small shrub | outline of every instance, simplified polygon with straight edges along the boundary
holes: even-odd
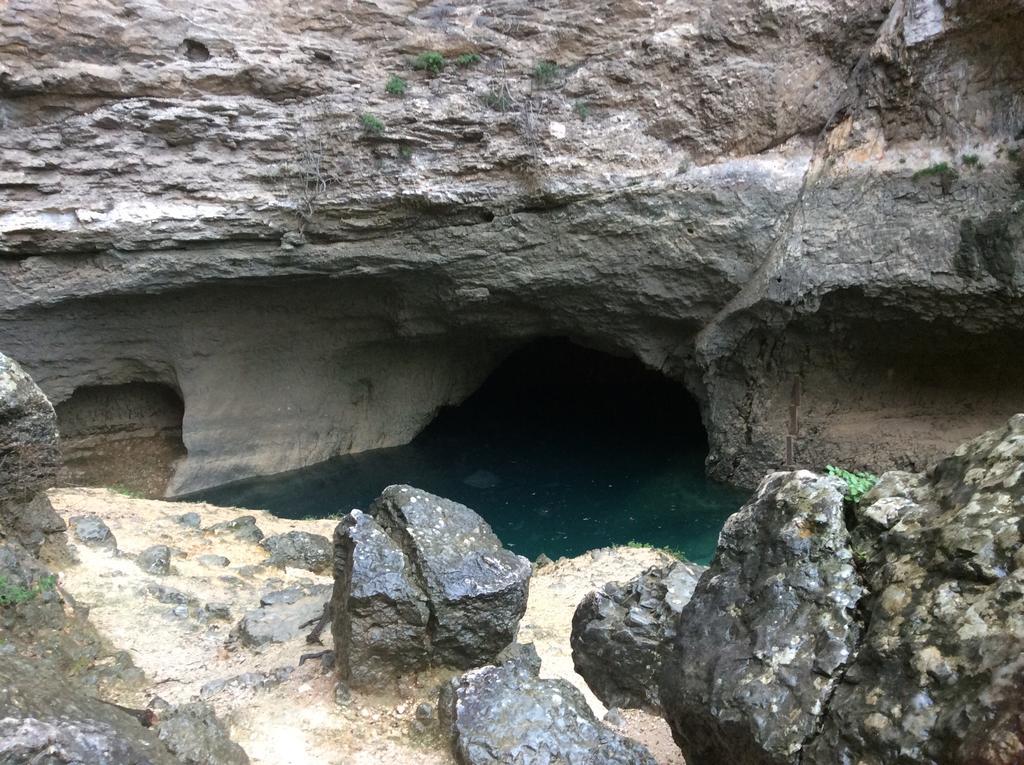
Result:
[[[407,81],[396,75],[391,75],[388,80],[385,86],[385,92],[390,95],[402,97],[406,93],[407,87]]]
[[[932,177],[948,177],[953,178],[957,177],[956,171],[950,167],[947,162],[941,162],[922,169],[915,172],[911,178],[915,181]]]
[[[548,85],[557,79],[560,73],[560,67],[553,61],[541,61],[536,64],[532,73],[533,80],[540,85]]]
[[[683,561],[688,560],[685,554],[681,549],[665,546],[656,546],[650,543],[640,542],[635,540],[631,540],[626,543],[625,547],[636,549],[644,549],[659,550],[673,557]]]
[[[495,111],[502,112],[507,112],[511,110],[513,106],[513,102],[511,96],[504,90],[491,90],[484,94],[482,98],[483,103],[489,108]]]
[[[144,494],[123,484],[115,484],[109,487],[108,487],[110,491],[129,498],[138,499],[144,499]]]
[[[481,57],[475,53],[465,53],[458,56],[455,60],[456,65],[462,68],[466,68],[474,66],[481,61]]]
[[[361,115],[360,120],[361,125],[364,131],[370,134],[378,135],[384,132],[384,126],[383,122],[373,115],[369,113],[365,113]]]
[[[43,592],[53,590],[56,585],[56,576],[50,575],[42,578],[33,586],[28,588],[11,583],[4,577],[0,576],[0,607],[9,607],[21,605],[34,599]]]
[[[846,483],[847,488],[844,496],[854,503],[858,503],[862,498],[878,481],[878,476],[866,471],[850,471],[830,465],[826,466],[827,474],[841,479]]]
[[[964,154],[961,159],[963,165],[969,167],[981,167],[980,159],[978,155],[974,154]]]
[[[580,120],[586,120],[590,115],[590,107],[586,102],[580,101],[576,101],[573,107],[573,110]]]
[[[440,52],[434,51],[430,51],[419,54],[413,61],[413,68],[417,70],[426,71],[433,75],[439,74],[444,68],[446,63],[444,57]]]

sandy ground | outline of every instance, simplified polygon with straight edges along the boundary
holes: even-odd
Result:
[[[336,520],[305,521],[278,519],[262,511],[129,498],[105,489],[55,489],[48,493],[54,507],[64,518],[93,513],[105,521],[117,538],[118,554],[74,544],[78,562],[61,573],[64,588],[78,601],[90,607],[90,617],[100,632],[131,655],[151,683],[134,697],[118,699],[123,703],[144,707],[154,694],[174,704],[196,698],[205,684],[249,673],[271,673],[278,668],[295,668],[283,682],[260,689],[232,683],[205,697],[230,724],[232,734],[257,765],[305,765],[312,763],[375,765],[382,763],[428,765],[454,763],[433,725],[427,732],[416,732],[413,713],[420,702],[435,703],[438,687],[453,673],[436,670],[370,693],[354,693],[350,702],[340,707],[334,700],[335,678],[315,659],[298,666],[302,654],[324,649],[306,644],[302,633],[288,642],[247,649],[230,638],[231,629],[247,611],[258,607],[262,594],[294,585],[332,584],[331,578],[299,569],[247,568],[264,561],[268,554],[256,544],[187,527],[175,520],[186,511],[200,514],[203,527],[249,514],[266,535],[301,529],[331,537]],[[520,641],[533,641],[543,661],[542,676],[565,678],[582,689],[600,717],[606,712],[572,668],[569,640],[573,610],[586,593],[610,580],[630,578],[666,557],[655,550],[617,548],[596,551],[542,567],[533,576],[528,608],[520,627]],[[683,763],[663,720],[640,712],[623,712],[622,732],[647,744],[661,765]],[[166,544],[175,550],[170,575],[156,576],[142,572],[133,557],[153,544]],[[173,588],[191,598],[187,610],[156,599],[148,588],[155,585]],[[205,566],[196,559],[207,554],[225,555],[231,563],[223,568]],[[228,607],[231,616],[204,616],[208,603]],[[331,648],[329,629],[323,633],[324,648]]]

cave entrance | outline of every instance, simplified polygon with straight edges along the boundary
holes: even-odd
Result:
[[[349,455],[284,475],[254,479],[197,493],[191,497],[221,504],[261,508],[289,517],[322,516],[367,505],[387,484],[404,483],[465,503],[484,516],[507,545],[527,557],[574,555],[590,549],[631,542],[682,549],[693,560],[709,559],[724,519],[741,505],[745,495],[708,479],[703,468],[708,446],[697,403],[683,385],[645,367],[634,358],[609,355],[564,340],[533,340],[510,354],[463,404],[442,410],[430,425],[408,445]]]
[[[162,497],[177,461],[187,454],[182,440],[183,402],[179,394],[170,386],[154,383],[133,382],[119,385],[82,386],[76,389],[68,399],[56,405],[67,483],[75,485],[104,486],[127,493],[150,497]]]

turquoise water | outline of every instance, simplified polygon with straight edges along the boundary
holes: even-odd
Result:
[[[542,552],[553,558],[575,555],[594,548],[633,541],[682,550],[693,561],[709,562],[723,521],[745,501],[746,493],[708,480],[704,475],[705,437],[697,413],[685,390],[629,361],[551,341],[534,345],[514,355],[462,406],[444,412],[410,445],[346,456],[287,474],[249,480],[204,491],[189,498],[266,510],[286,518],[318,517],[368,506],[386,485],[404,482],[463,503],[482,514],[507,546],[533,560]]]

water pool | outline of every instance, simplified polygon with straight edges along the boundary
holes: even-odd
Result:
[[[725,519],[738,509],[748,494],[704,477],[705,437],[694,405],[684,389],[626,359],[620,359],[566,344],[549,343],[514,355],[464,404],[443,413],[409,445],[345,456],[289,473],[247,480],[190,495],[189,499],[267,510],[285,518],[321,517],[367,506],[387,484],[406,483],[466,504],[482,515],[508,547],[534,560],[541,552],[553,558],[575,555],[596,547],[633,542],[678,549],[694,562],[708,562]]]

